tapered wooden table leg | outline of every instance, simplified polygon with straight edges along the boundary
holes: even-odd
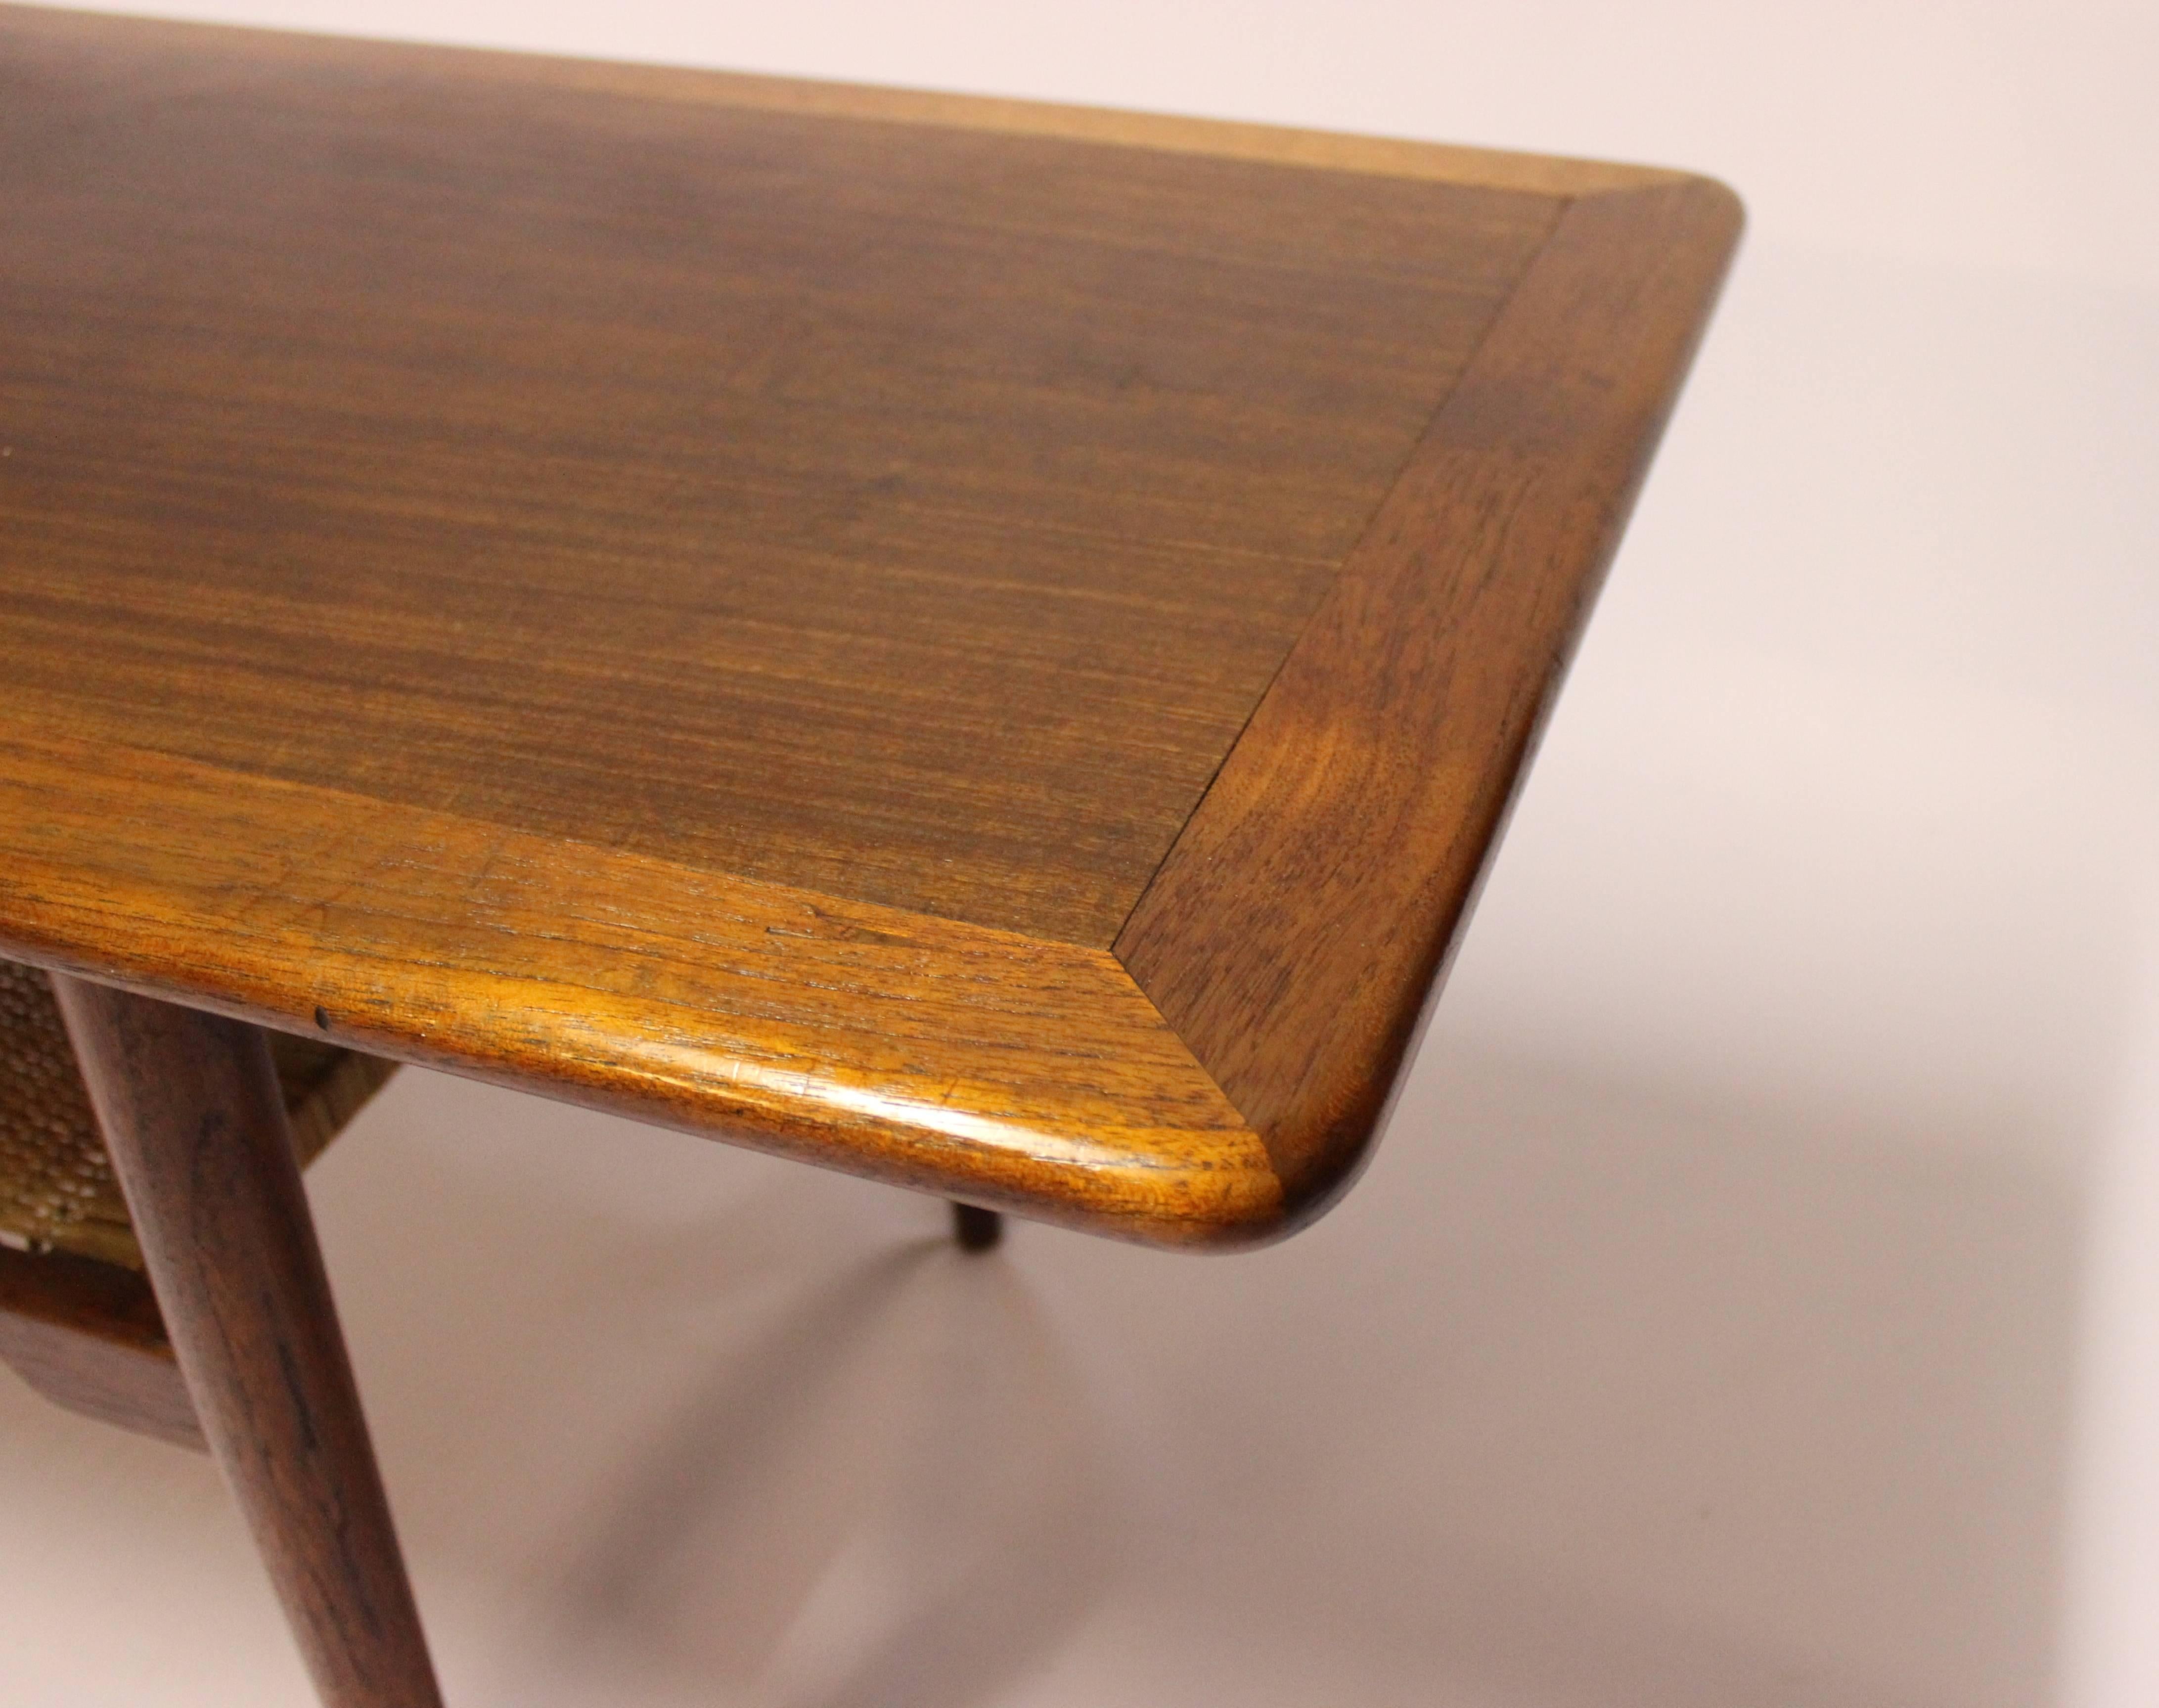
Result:
[[[266,1042],[245,1024],[57,975],[53,980],[176,1353],[207,1440],[242,1508],[323,1700],[332,1708],[439,1708],[440,1699],[337,1322]]]

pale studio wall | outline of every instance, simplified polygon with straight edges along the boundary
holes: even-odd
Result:
[[[125,9],[1064,99],[1655,161],[1723,176],[1750,204],[1748,240],[1387,1146],[1343,1210],[1279,1252],[1201,1265],[1020,1229],[995,1281],[889,1246],[919,1204],[412,1074],[324,1165],[314,1189],[425,1602],[463,1700],[1759,1704],[2121,1708],[2159,1698],[2159,222],[2149,217],[2159,18],[2148,6],[1266,3],[708,6],[238,1]],[[87,1687],[54,1633],[111,1612],[112,1574],[80,1539],[11,1600],[0,1701],[298,1700],[267,1604],[201,1470],[31,1416],[9,1395],[1,1419],[65,1468],[0,1504],[11,1536],[133,1539],[148,1625],[106,1643]],[[967,1381],[968,1357],[1006,1361],[996,1405],[949,1416],[914,1392],[910,1369]],[[986,1596],[996,1632],[955,1610]]]

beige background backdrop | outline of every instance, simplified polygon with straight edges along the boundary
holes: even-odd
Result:
[[[2146,4],[1412,5],[1386,0],[1105,4],[503,5],[486,0],[189,0],[165,12],[1191,111],[1669,163],[1718,173],[1748,198],[1753,231],[1393,1131],[1359,1190],[1310,1234],[1257,1257],[1194,1261],[1024,1227],[986,1264],[940,1248],[935,1203],[409,1071],[310,1177],[327,1250],[446,1683],[458,1707],[607,1704],[1518,1708],[2140,1708],[2159,1698],[2159,221],[2151,218],[2159,14]],[[298,1705],[306,1690],[236,1518],[206,1462],[70,1419],[0,1377],[0,1703]]]

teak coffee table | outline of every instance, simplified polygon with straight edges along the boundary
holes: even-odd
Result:
[[[51,1048],[20,1058],[39,1086],[72,1039],[80,1177],[116,1173],[104,1256],[65,1249],[92,1225],[65,1180],[11,1250],[0,1309],[42,1328],[40,1385],[127,1421],[129,1384],[77,1343],[184,1373],[161,1431],[207,1438],[246,1513],[326,1701],[427,1705],[437,1695],[314,1244],[289,1127],[365,1061],[417,1062],[948,1196],[980,1240],[998,1210],[1162,1245],[1231,1247],[1292,1230],[1338,1193],[1367,1151],[1472,898],[1735,241],[1739,207],[1716,183],[1662,171],[1125,114],[6,9],[0,20],[0,946]]]

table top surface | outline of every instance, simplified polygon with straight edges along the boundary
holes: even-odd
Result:
[[[1710,181],[1645,169],[1009,103],[0,8],[0,950],[204,1006],[1028,1214],[1161,1242],[1236,1242],[1281,1232],[1328,1202],[1364,1152],[1467,908],[1737,234],[1737,203]]]

